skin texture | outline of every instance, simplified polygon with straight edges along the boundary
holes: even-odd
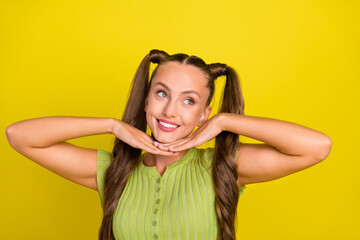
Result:
[[[146,117],[148,125],[158,142],[169,143],[188,136],[199,122],[207,119],[211,111],[211,106],[205,107],[206,101],[209,95],[209,91],[206,87],[207,81],[204,74],[195,67],[189,65],[185,65],[175,62],[169,62],[160,66],[156,75],[153,80],[149,93],[146,99],[145,106]],[[163,132],[158,126],[157,119],[162,119],[170,121],[181,126],[172,132]]]
[[[242,185],[273,180],[307,168],[320,162],[326,158],[330,152],[332,145],[330,138],[321,132],[293,123],[274,119],[225,113],[217,114],[208,119],[212,108],[204,106],[209,93],[207,88],[205,75],[195,67],[174,62],[170,62],[161,66],[157,75],[154,79],[147,99],[145,108],[148,124],[156,140],[153,144],[163,151],[178,152],[178,155],[168,156],[148,153],[143,164],[150,166],[157,166],[157,170],[161,175],[166,169],[166,165],[176,162],[192,147],[197,147],[214,138],[222,131],[228,131],[259,140],[265,144],[241,144],[238,149],[236,163],[239,177],[238,184]],[[181,126],[173,132],[163,132],[156,123],[159,118],[171,121]],[[183,94],[182,92],[190,90],[198,92],[200,97],[195,94]],[[194,100],[195,104],[190,106],[185,104],[190,97]],[[196,126],[200,126],[194,133],[190,134]]]
[[[158,142],[165,143],[170,143],[186,137],[194,130],[195,126],[201,126],[208,118],[211,112],[211,106],[205,106],[209,95],[209,90],[206,86],[207,80],[204,74],[200,70],[193,66],[189,65],[184,65],[177,62],[169,62],[160,66],[156,75],[153,79],[145,104],[146,117],[148,125],[151,130],[154,137],[157,141],[153,144],[158,147]],[[162,174],[165,170],[166,165],[176,162],[189,150],[185,149],[174,156],[165,156],[148,153],[143,163],[149,166],[157,166],[159,172]],[[159,127],[158,119],[170,121],[179,126],[176,130],[169,132],[164,131]]]
[[[118,119],[110,118],[70,117],[58,116],[24,120],[13,124],[7,127],[6,134],[9,144],[18,152],[36,163],[69,180],[97,191],[96,170],[97,153],[96,149],[83,148],[66,142],[66,140],[92,135],[110,133],[132,146],[146,151],[144,164],[148,166],[156,166],[157,171],[162,175],[168,165],[177,161],[192,147],[197,147],[214,138],[222,131],[228,131],[264,142],[264,144],[240,144],[236,161],[239,186],[254,183],[269,181],[285,176],[312,166],[324,160],[330,152],[333,143],[328,136],[318,131],[297,124],[275,119],[226,113],[216,114],[209,119],[212,107],[206,106],[206,101],[209,95],[209,90],[206,86],[207,80],[204,74],[196,67],[173,62],[169,62],[159,66],[158,73],[154,78],[145,104],[146,118],[156,142],[147,134]],[[165,132],[160,129],[157,122],[158,118],[170,121],[180,126],[176,131]],[[191,134],[196,125],[200,127]]]

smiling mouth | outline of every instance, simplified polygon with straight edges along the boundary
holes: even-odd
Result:
[[[158,123],[162,126],[166,128],[175,129],[179,127],[180,127],[180,125],[176,125],[168,123],[161,121],[158,119],[157,118]]]

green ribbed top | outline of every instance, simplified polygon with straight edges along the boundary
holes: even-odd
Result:
[[[113,220],[113,232],[116,240],[125,239],[176,239],[189,240],[198,239],[215,240],[218,232],[218,222],[215,207],[215,193],[213,187],[211,171],[211,167],[213,152],[213,148],[202,149],[198,148],[191,148],[180,160],[167,166],[163,176],[158,173],[155,166],[148,167],[143,164],[143,153],[140,158],[140,164],[131,174],[115,210]],[[112,153],[98,149],[97,154],[97,181],[101,203],[103,202],[104,180],[106,170],[113,159]],[[241,186],[239,190],[241,195],[246,186]]]

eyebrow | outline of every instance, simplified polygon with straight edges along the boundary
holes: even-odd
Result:
[[[189,90],[181,92],[181,94],[190,94],[192,93],[198,95],[198,96],[201,100],[201,97],[199,93],[193,90]],[[154,88],[156,85],[160,85],[163,86],[166,90],[170,92],[170,88],[165,84],[161,82],[158,82],[154,84]]]

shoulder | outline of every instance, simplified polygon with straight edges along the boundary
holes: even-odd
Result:
[[[199,164],[200,164],[209,171],[211,170],[213,159],[214,148],[193,148],[197,151],[194,151],[194,157]]]
[[[196,158],[201,159],[205,161],[212,161],[214,152],[214,148],[196,148],[195,147],[196,151],[194,151]]]
[[[198,148],[198,155],[200,160],[201,158],[202,162],[207,169],[211,169],[215,149],[213,148],[203,148],[205,149]],[[244,192],[244,190],[246,187],[245,185],[241,185],[240,182],[237,182],[239,187],[240,194],[241,196]],[[237,164],[236,161],[237,152],[235,155],[235,165]]]
[[[198,153],[198,156],[203,159],[211,159],[213,158],[214,148],[196,148]]]
[[[114,159],[112,153],[104,150],[98,149],[97,150],[97,164],[102,166],[106,166],[110,165],[110,164],[113,160]]]
[[[99,177],[103,178],[107,169],[110,165],[111,163],[114,159],[113,154],[109,152],[104,150],[98,149],[97,152],[97,175],[99,180]]]
[[[114,159],[112,153],[104,150],[98,149],[97,152],[97,182],[98,190],[101,201],[102,202],[103,201],[104,187],[104,183],[106,171],[109,166]]]

